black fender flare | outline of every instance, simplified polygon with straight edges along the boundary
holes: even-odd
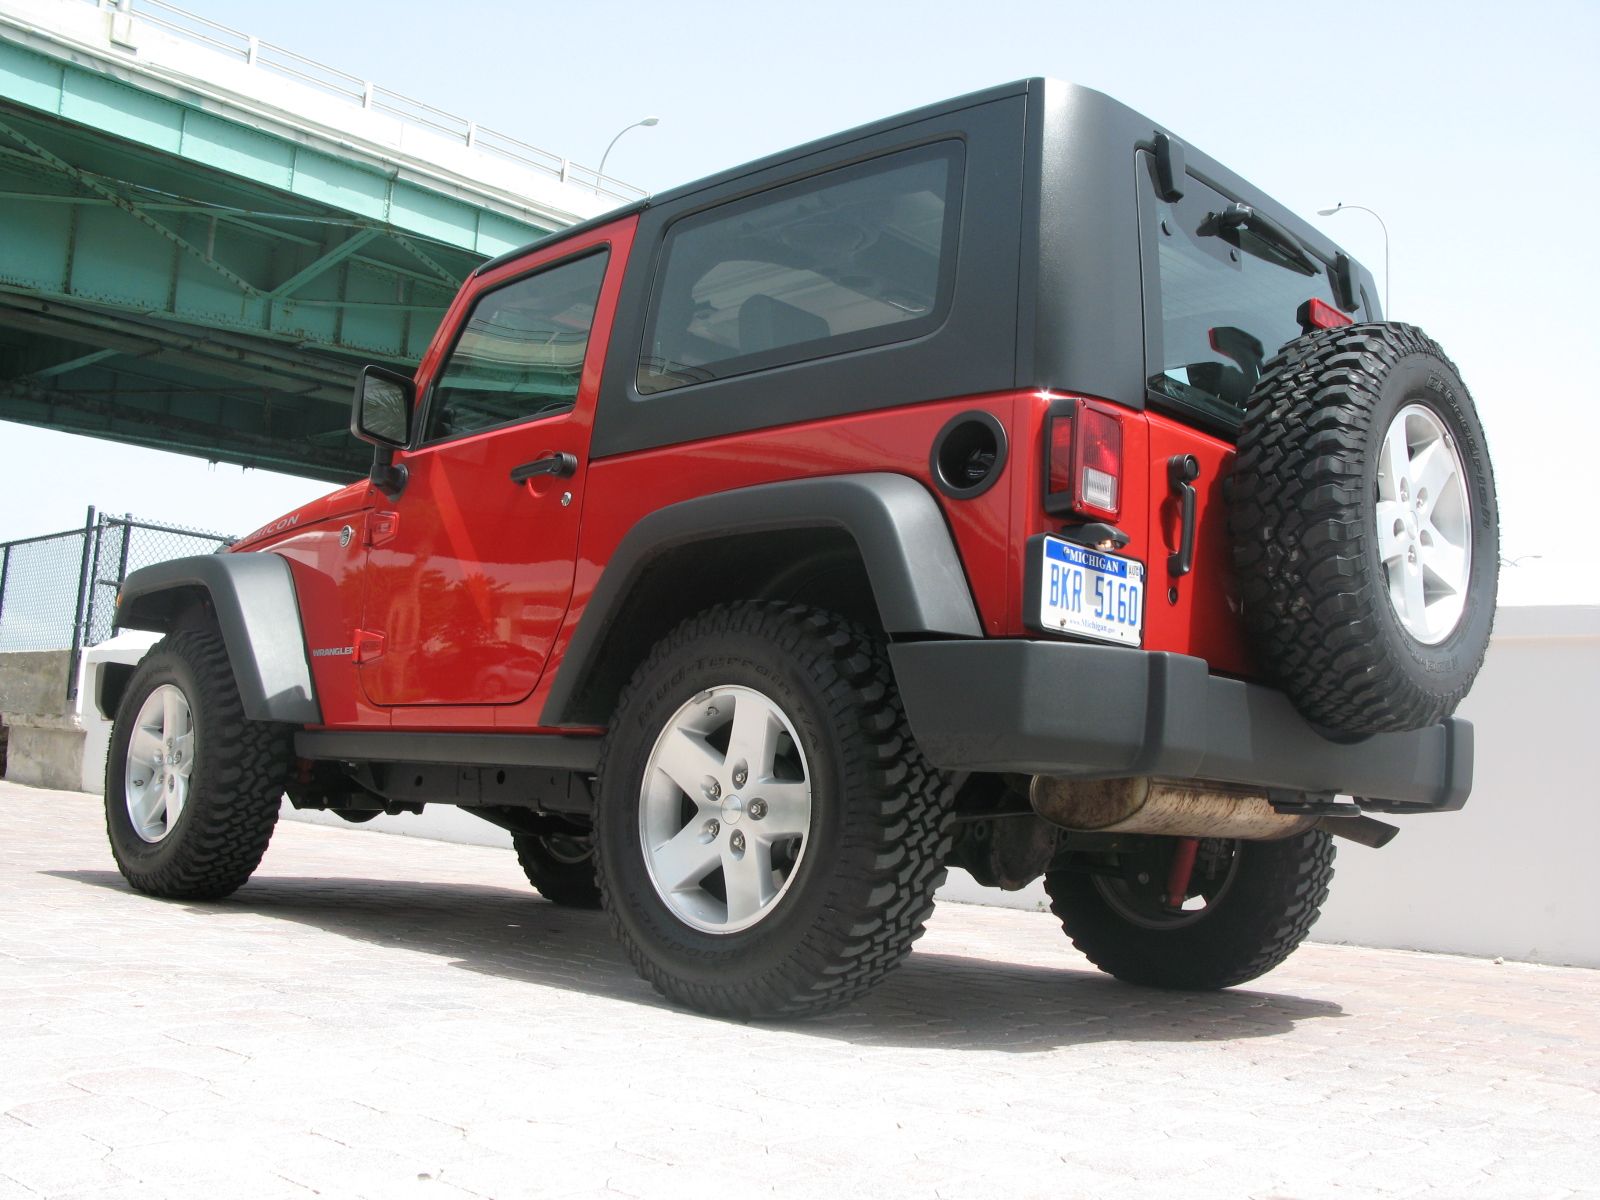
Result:
[[[739,534],[818,528],[842,530],[854,541],[866,571],[882,626],[891,635],[981,638],[982,628],[955,545],[940,508],[928,489],[910,477],[889,473],[863,473],[809,478],[746,487],[700,497],[661,508],[642,519],[624,536],[605,568],[564,653],[540,719],[546,727],[591,723],[594,714],[581,711],[584,685],[629,594],[653,560],[693,542]]]
[[[322,719],[306,650],[295,587],[288,561],[275,554],[265,552],[192,556],[155,564],[130,573],[120,588],[115,627],[171,632],[202,597],[206,600],[223,637],[247,718],[256,720],[318,725]]]

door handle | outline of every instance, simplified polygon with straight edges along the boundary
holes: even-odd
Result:
[[[556,452],[517,466],[510,471],[510,479],[515,484],[520,484],[532,478],[548,475],[565,478],[571,476],[576,472],[579,462],[575,455],[567,452]]]
[[[1181,577],[1192,570],[1196,527],[1197,496],[1193,483],[1199,476],[1200,468],[1195,455],[1173,455],[1168,461],[1169,486],[1178,495],[1180,502],[1180,543],[1178,551],[1169,556],[1168,564],[1170,574]]]

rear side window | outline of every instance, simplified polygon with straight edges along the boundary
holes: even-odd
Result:
[[[567,411],[574,406],[607,258],[604,251],[551,267],[489,291],[477,299],[451,352],[440,371],[431,396],[424,442],[437,441],[516,421]]]
[[[950,140],[846,167],[686,217],[669,228],[647,318],[636,387],[645,394],[916,337],[937,327],[948,309],[953,288],[962,160],[961,143]]]
[[[1180,203],[1158,205],[1154,234],[1159,284],[1159,358],[1151,362],[1148,386],[1156,396],[1229,425],[1236,423],[1267,359],[1301,333],[1296,314],[1302,304],[1313,297],[1335,305],[1332,283],[1323,263],[1303,254],[1296,246],[1227,222],[1231,200],[1191,178]]]

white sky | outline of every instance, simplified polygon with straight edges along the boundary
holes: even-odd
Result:
[[[565,6],[395,0],[378,8],[313,0],[180,0],[188,9],[594,166],[615,131],[650,113],[661,125],[629,132],[612,153],[608,172],[655,191],[841,128],[1029,74],[1055,76],[1098,88],[1148,114],[1325,228],[1382,278],[1383,243],[1377,224],[1364,214],[1313,215],[1340,200],[1382,213],[1392,239],[1392,316],[1422,325],[1455,359],[1483,415],[1501,494],[1503,552],[1524,562],[1503,575],[1503,599],[1518,603],[1600,601],[1600,562],[1589,547],[1600,435],[1595,359],[1600,243],[1581,216],[1599,192],[1600,3],[1342,1],[1324,4],[1079,3],[1074,0],[899,4],[809,0],[807,4],[590,2]],[[323,485],[0,423],[0,541],[82,524],[85,506],[241,534],[326,489]]]

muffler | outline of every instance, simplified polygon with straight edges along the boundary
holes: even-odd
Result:
[[[1033,778],[1028,792],[1031,805],[1042,818],[1074,832],[1125,833],[1267,841],[1293,836],[1317,824],[1319,815],[1279,813],[1262,793],[1228,789],[1225,785],[1143,777],[1102,780],[1082,780],[1040,775]]]

